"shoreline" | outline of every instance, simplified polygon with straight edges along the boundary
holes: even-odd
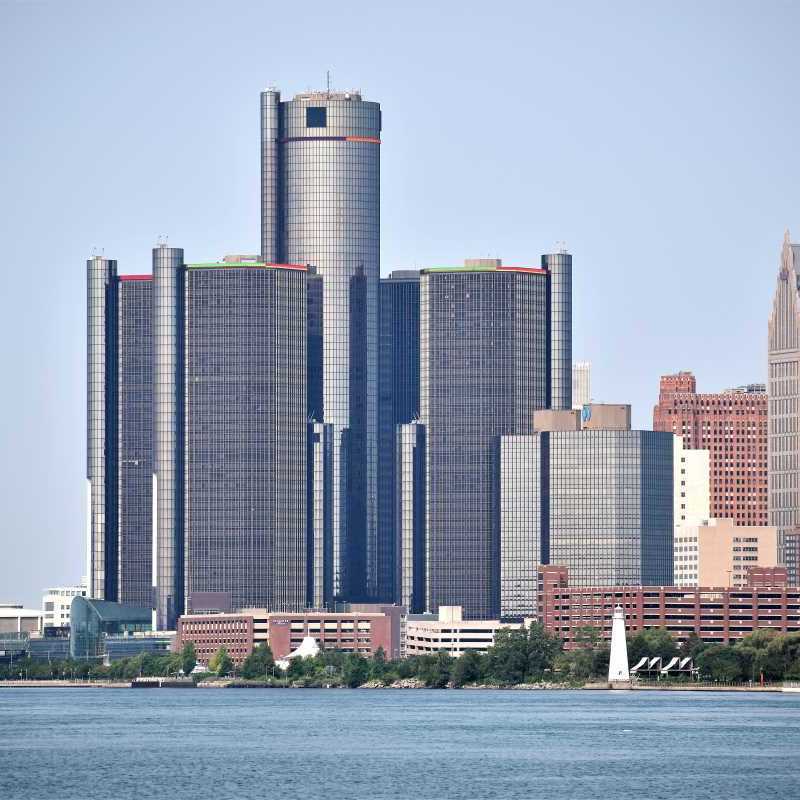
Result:
[[[798,693],[797,689],[783,687],[778,685],[759,686],[669,685],[644,685],[625,687],[613,687],[606,683],[589,683],[582,685],[544,684],[519,684],[506,686],[492,685],[466,685],[462,687],[441,687],[451,691],[473,691],[480,690],[503,691],[607,691],[620,692],[655,691],[753,693]],[[0,682],[0,688],[66,688],[121,689],[140,688],[129,682],[114,681],[10,680]],[[278,686],[262,683],[249,683],[223,680],[202,682],[193,687],[179,687],[184,688],[217,689],[242,689],[246,690],[267,689],[347,689],[343,686],[302,686],[296,685]],[[361,690],[442,691],[435,688],[405,683],[404,685],[364,685],[354,688]],[[159,687],[155,685],[146,688],[180,688],[176,687]]]

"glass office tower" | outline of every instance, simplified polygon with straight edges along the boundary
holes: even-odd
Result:
[[[570,586],[671,585],[673,580],[673,436],[667,433],[631,430],[565,430],[536,433],[529,436],[504,436],[501,440],[499,481],[501,562],[501,614],[504,619],[520,619],[533,615],[537,606],[537,565],[548,564],[568,567]]]
[[[325,92],[302,94],[282,103],[278,90],[268,90],[261,94],[262,215],[261,257],[266,261],[312,265],[322,280],[322,405],[320,422],[332,425],[333,557],[333,589],[335,596],[353,599],[378,595],[377,488],[377,302],[379,271],[380,105],[364,101],[359,93]]]
[[[497,533],[495,483],[500,435],[532,433],[533,411],[551,406],[551,275],[547,269],[503,267],[499,260],[468,260],[464,268],[422,269],[420,281],[420,417],[426,432],[426,598],[428,610],[436,611],[440,605],[462,605],[466,619],[495,619],[500,614],[499,537]],[[571,364],[564,384],[558,384],[562,402],[571,405]]]
[[[153,463],[153,355],[152,322],[153,282],[150,275],[121,275],[118,280],[118,386],[118,546],[119,562],[118,599],[120,603],[149,608],[153,600],[152,582],[152,485]]]
[[[425,427],[417,421],[398,425],[396,429],[396,455],[394,505],[395,514],[394,527],[395,551],[393,555],[396,593],[392,601],[406,607],[411,614],[425,612]]]
[[[378,390],[378,597],[383,601],[393,601],[398,594],[396,579],[396,563],[397,535],[395,529],[395,499],[396,479],[395,466],[397,426],[419,418],[419,272],[412,270],[393,271],[388,278],[381,279],[379,287],[379,367]]]
[[[174,630],[177,618],[184,610],[183,465],[183,437],[184,433],[183,402],[184,381],[183,376],[184,342],[183,301],[184,251],[162,243],[152,250],[153,274],[153,343],[154,353],[153,376],[154,461],[153,482],[154,508],[153,531],[153,583],[155,599],[155,625],[158,630]]]
[[[306,312],[306,268],[283,265],[212,263],[185,266],[184,394],[183,501],[185,596],[206,592],[229,592],[233,608],[264,607],[277,611],[302,609],[306,603]]]
[[[88,520],[87,555],[88,595],[95,598],[141,606],[151,605],[152,522],[152,344],[151,329],[152,283],[148,275],[117,275],[117,262],[103,257],[94,257],[87,262],[87,435]]]
[[[117,261],[96,256],[87,261],[87,557],[88,593],[90,597],[116,601],[118,588],[117,515],[116,469],[117,465],[116,346]]]

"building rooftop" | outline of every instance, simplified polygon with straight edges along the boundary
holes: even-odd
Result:
[[[295,95],[293,99],[296,101],[306,101],[319,102],[331,100],[361,102],[362,98],[360,90],[342,90],[338,91],[326,90],[319,90],[300,93]]]
[[[464,272],[489,272],[504,271],[530,273],[547,274],[547,270],[536,267],[503,265],[501,259],[489,258],[481,258],[479,259],[465,259],[463,266],[439,267],[428,267],[420,270],[420,274],[451,272],[461,273]]]
[[[254,261],[230,261],[224,260],[220,262],[211,262],[191,263],[184,265],[189,269],[246,269],[251,268],[274,269],[287,269],[305,271],[308,269],[307,265],[301,264],[289,264]]]

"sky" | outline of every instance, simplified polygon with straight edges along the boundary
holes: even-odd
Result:
[[[800,231],[796,41],[800,26],[800,5],[789,2],[509,2],[301,3],[0,0],[0,243],[4,261],[0,309],[0,449],[0,601],[39,605],[44,587],[77,582],[85,568],[85,260],[95,252],[117,259],[121,273],[150,272],[150,248],[164,235],[193,262],[259,249],[259,91],[276,85],[286,97],[324,85],[329,70],[334,88],[356,88],[382,105],[382,270],[460,263],[465,257],[500,256],[507,264],[533,264],[564,242],[574,258],[574,358],[591,360],[593,399],[632,404],[635,425],[650,428],[660,374],[691,368],[702,392],[765,380],[767,323],[784,229]]]

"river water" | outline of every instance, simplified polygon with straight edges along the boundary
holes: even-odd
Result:
[[[566,691],[426,690],[149,690],[0,688],[0,800],[78,800],[144,798],[219,800],[230,798],[315,798],[356,800],[450,798],[566,798],[702,800],[706,798],[800,798],[800,694]]]

